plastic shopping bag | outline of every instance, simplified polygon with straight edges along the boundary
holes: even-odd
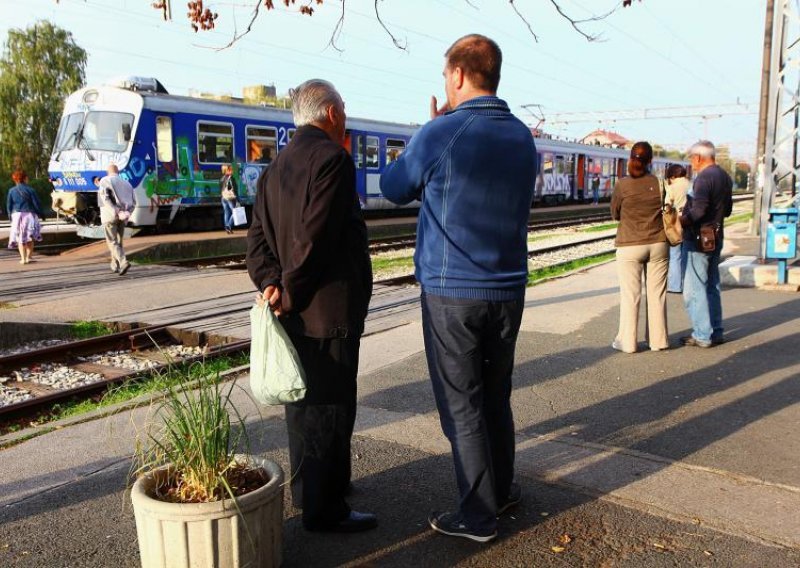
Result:
[[[247,218],[245,208],[242,206],[237,206],[232,209],[232,215],[233,225],[238,226],[245,225],[247,222]]]
[[[262,404],[277,405],[296,402],[304,398],[306,390],[305,375],[298,354],[279,321],[265,302],[264,306],[254,305],[250,312],[251,326],[250,385],[255,399]]]

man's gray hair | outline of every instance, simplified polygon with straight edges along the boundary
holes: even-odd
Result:
[[[333,105],[339,105],[343,107],[343,101],[339,93],[330,82],[319,79],[312,79],[302,83],[297,87],[288,91],[291,99],[294,124],[299,127],[316,122],[326,122],[328,108]]]
[[[716,153],[715,147],[713,143],[707,140],[700,140],[691,146],[688,151],[688,156],[697,155],[703,157],[710,158],[714,158]]]

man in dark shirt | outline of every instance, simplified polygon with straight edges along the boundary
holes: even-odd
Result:
[[[372,287],[366,228],[358,203],[353,160],[342,146],[345,130],[344,102],[333,86],[324,80],[310,80],[291,91],[292,109],[297,132],[259,179],[252,223],[248,233],[247,267],[251,279],[260,292],[260,301],[266,301],[279,318],[298,353],[306,375],[307,394],[302,401],[285,406],[289,443],[293,503],[303,509],[303,524],[307,530],[353,532],[376,527],[376,515],[352,511],[344,499],[350,484],[351,463],[350,446],[356,411],[356,380],[360,345]]]
[[[715,163],[715,146],[706,140],[695,143],[689,150],[689,157],[695,176],[691,197],[684,208],[681,220],[684,230],[683,248],[687,263],[683,291],[684,301],[693,329],[691,335],[681,338],[682,344],[706,348],[723,342],[722,311],[720,288],[719,264],[724,234],[724,218],[730,216],[732,209],[732,181],[729,175]],[[715,237],[715,248],[708,252],[702,251],[697,241],[701,228],[705,225],[713,226]]]

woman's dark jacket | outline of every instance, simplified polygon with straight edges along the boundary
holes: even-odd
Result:
[[[612,219],[621,221],[618,227],[615,242],[616,246],[629,246],[667,242],[661,212],[661,185],[655,176],[648,174],[638,178],[625,177],[616,184],[612,195],[611,206]]]
[[[252,223],[248,233],[247,267],[251,279],[261,292],[270,284],[282,287],[281,305],[284,315],[280,318],[287,330],[310,337],[321,338],[358,337],[362,334],[372,288],[372,276],[366,229],[355,189],[355,168],[351,156],[321,129],[308,125],[299,128],[289,143],[259,178]]]
[[[20,183],[10,189],[7,195],[7,202],[6,207],[9,218],[13,212],[28,212],[35,213],[38,217],[43,217],[42,208],[34,189],[28,185]]]

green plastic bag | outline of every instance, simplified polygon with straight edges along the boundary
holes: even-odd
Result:
[[[296,402],[304,398],[306,391],[305,374],[296,351],[281,324],[265,303],[262,308],[257,304],[253,306],[250,312],[251,328],[250,372],[250,385],[255,399],[262,404],[277,405]]]

